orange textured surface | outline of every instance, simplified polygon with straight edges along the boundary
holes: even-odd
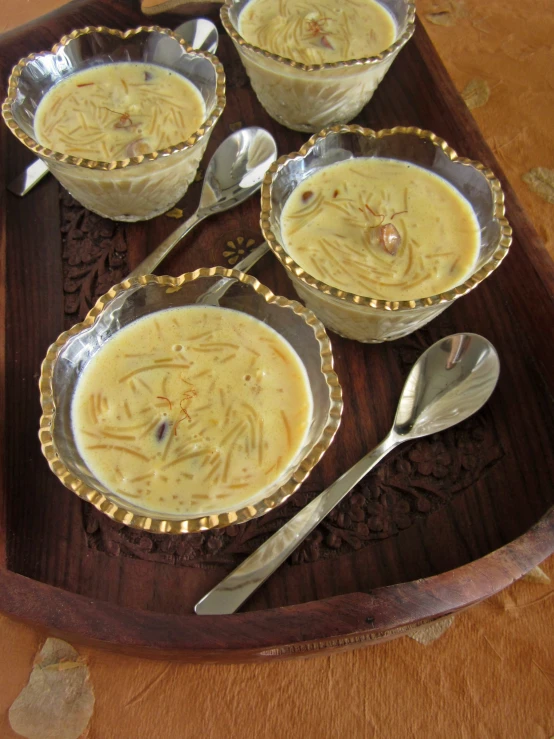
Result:
[[[542,566],[550,581],[520,581],[493,599],[457,616],[442,636],[426,645],[407,637],[381,645],[327,657],[259,665],[219,666],[190,666],[135,659],[78,647],[89,665],[96,703],[87,739],[165,738],[172,739],[202,735],[207,739],[265,737],[407,737],[479,739],[547,739],[554,735],[554,561],[553,557]],[[487,81],[491,92],[487,103],[472,112],[550,251],[554,256],[554,206],[531,191],[521,176],[534,166],[554,170],[554,77],[554,18],[552,0],[490,0],[486,4],[479,0],[419,0],[417,8],[459,91],[475,78]],[[17,738],[8,723],[7,710],[27,681],[34,657],[45,635],[0,616],[0,738]],[[59,0],[2,0],[0,32],[62,5]],[[425,16],[436,12],[451,25],[434,25]],[[156,0],[145,0],[152,10]]]
[[[554,560],[543,565],[552,582],[542,584],[521,580],[496,597],[454,618],[453,625],[439,638],[426,646],[408,637],[373,647],[325,657],[258,665],[196,666],[141,660],[78,647],[89,666],[96,702],[88,739],[116,739],[161,737],[165,739],[239,737],[246,739],[296,737],[392,737],[487,739],[549,739],[554,733],[554,637],[552,627],[554,600]],[[27,627],[0,617],[0,634],[3,656],[0,672],[0,736],[4,739],[16,738],[7,721],[8,708],[27,681],[34,656],[44,636]]]
[[[554,256],[554,204],[547,202],[529,189],[521,177],[532,168],[543,167],[550,169],[554,178],[554,130],[552,124],[554,116],[554,6],[551,0],[490,0],[466,0],[464,4],[448,0],[421,0],[416,3],[418,11],[458,90],[462,91],[472,79],[484,79],[492,92],[486,104],[472,111],[485,137],[552,256]],[[436,26],[428,20],[428,14],[453,6],[459,6],[463,15],[451,26]]]

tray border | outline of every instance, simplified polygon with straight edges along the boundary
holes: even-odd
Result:
[[[472,606],[506,588],[543,560],[545,551],[552,548],[552,532],[554,525],[554,505],[528,532],[486,556],[455,569],[425,579],[378,588],[370,593],[355,593],[299,605],[220,616],[173,615],[134,609],[98,601],[38,582],[6,570],[0,570],[0,611],[59,636],[90,645],[157,659],[161,658],[191,662],[246,662],[321,654],[387,641],[407,633],[421,625]],[[251,638],[253,625],[262,637]],[[283,627],[284,618],[288,620],[286,631]]]

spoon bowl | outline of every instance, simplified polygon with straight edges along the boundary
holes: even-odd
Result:
[[[214,23],[207,19],[201,18],[195,18],[187,21],[178,26],[174,31],[176,35],[183,39],[186,43],[194,49],[206,51],[210,53],[215,54],[217,50],[219,38],[218,32]]]
[[[259,190],[266,171],[277,158],[277,148],[275,140],[269,132],[259,127],[249,127],[234,132],[221,143],[208,164],[202,188],[199,206],[195,213],[168,237],[136,268],[128,276],[129,278],[150,274],[192,228],[208,216],[223,212],[241,203]]]
[[[215,207],[219,213],[235,206],[259,190],[265,173],[277,156],[277,147],[274,139],[264,128],[252,127],[238,130],[222,142],[211,159],[206,170],[199,206],[199,210],[211,210]]]
[[[198,615],[215,615],[232,614],[271,575],[366,474],[394,448],[405,441],[440,432],[464,420],[480,409],[490,396],[497,383],[500,365],[496,350],[488,340],[476,334],[464,333],[447,337],[435,343],[419,357],[406,380],[399,402],[393,426],[384,440],[299,512],[196,604],[195,611]]]
[[[400,398],[392,431],[401,441],[412,439],[440,432],[466,419],[478,410],[489,398],[497,382],[500,366],[497,352],[489,341],[476,334],[464,333],[449,336],[437,342],[421,355],[408,376]]]

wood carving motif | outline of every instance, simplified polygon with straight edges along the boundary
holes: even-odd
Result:
[[[417,442],[381,463],[376,472],[366,477],[310,536],[291,558],[293,565],[345,554],[369,545],[373,541],[394,536],[447,503],[478,480],[493,465],[501,459],[504,453],[494,428],[490,414],[486,410],[447,432]],[[180,566],[201,567],[218,565],[235,566],[321,491],[299,491],[285,505],[261,518],[239,526],[198,534],[178,536],[153,535],[134,530],[112,521],[91,506],[84,506],[84,520],[88,545],[93,549],[114,556],[127,556]]]
[[[397,356],[401,366],[406,376],[419,357],[424,352],[437,341],[446,336],[456,333],[456,329],[451,317],[451,311],[447,309],[427,325],[415,332],[391,344]]]
[[[81,205],[64,189],[60,188],[61,229],[63,241],[63,263],[65,327],[68,328],[83,318],[99,297],[106,293],[111,287],[124,279],[130,271],[127,261],[127,236],[124,224],[111,221],[87,210]],[[246,230],[228,233],[222,245],[222,257],[232,267],[257,246],[261,239],[259,231]],[[204,173],[199,169],[200,180]]]
[[[129,271],[127,267],[127,243],[124,227],[87,210],[76,201],[65,189],[60,188],[61,214],[61,229],[63,240],[64,313],[67,328],[83,318],[98,298],[119,282],[125,278]]]

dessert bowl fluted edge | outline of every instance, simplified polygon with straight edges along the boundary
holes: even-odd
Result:
[[[406,25],[402,32],[390,46],[373,56],[320,64],[307,65],[273,53],[247,42],[237,31],[230,16],[230,11],[236,0],[226,0],[220,12],[222,24],[225,30],[234,42],[241,47],[249,50],[257,55],[303,72],[315,72],[323,70],[336,70],[363,66],[368,67],[380,64],[394,56],[411,38],[415,30],[415,4],[409,0],[406,4]]]
[[[46,161],[60,162],[88,169],[112,171],[131,167],[184,151],[191,148],[201,139],[211,132],[223,112],[225,105],[225,76],[223,67],[217,58],[208,52],[193,49],[172,31],[158,26],[142,26],[124,31],[100,26],[88,26],[81,29],[77,29],[64,36],[50,50],[30,54],[15,65],[9,77],[7,96],[2,105],[2,115],[7,126],[18,139],[28,148]],[[53,150],[43,146],[21,128],[16,120],[12,109],[17,100],[20,79],[27,67],[32,67],[35,62],[57,55],[60,50],[66,49],[87,35],[97,34],[117,37],[123,42],[143,34],[161,34],[175,41],[191,56],[204,58],[212,64],[216,75],[215,105],[206,119],[196,131],[187,139],[164,149],[133,157],[106,162],[77,157]]]
[[[114,286],[100,298],[82,321],[60,335],[49,348],[42,364],[39,383],[42,412],[39,433],[41,449],[52,471],[66,487],[114,520],[125,525],[155,533],[192,533],[242,523],[265,514],[286,501],[305,480],[331,444],[340,424],[343,405],[341,387],[334,371],[331,344],[324,327],[313,313],[296,301],[277,296],[253,277],[232,269],[214,267],[201,269],[176,277],[147,275],[130,279]],[[213,278],[229,277],[249,287],[267,303],[294,312],[296,321],[312,330],[318,349],[321,375],[328,398],[328,409],[320,432],[307,452],[289,472],[289,476],[276,491],[261,500],[234,510],[190,518],[165,516],[160,514],[145,515],[143,509],[138,512],[116,495],[107,495],[86,483],[70,469],[60,454],[55,441],[53,427],[56,417],[55,389],[53,385],[56,363],[64,347],[95,325],[112,303],[129,291],[137,291],[154,284],[166,289],[166,293],[173,294],[199,278]]]
[[[398,127],[376,131],[356,125],[339,124],[328,128],[312,136],[298,151],[282,156],[271,165],[264,178],[261,194],[261,229],[268,244],[288,273],[309,287],[345,303],[385,311],[406,311],[449,303],[474,289],[499,266],[506,256],[512,241],[512,230],[505,216],[504,195],[499,181],[491,170],[480,162],[459,156],[447,142],[433,133],[416,127]],[[429,142],[444,153],[450,161],[471,168],[483,176],[490,189],[492,204],[491,218],[498,222],[498,233],[488,259],[482,264],[463,282],[450,290],[433,295],[409,300],[387,300],[351,293],[329,285],[306,272],[288,253],[276,236],[274,226],[275,220],[273,194],[275,183],[279,178],[287,180],[287,169],[292,163],[304,160],[323,142],[333,136],[337,137],[343,134],[355,135],[364,139],[380,139],[407,134]]]

